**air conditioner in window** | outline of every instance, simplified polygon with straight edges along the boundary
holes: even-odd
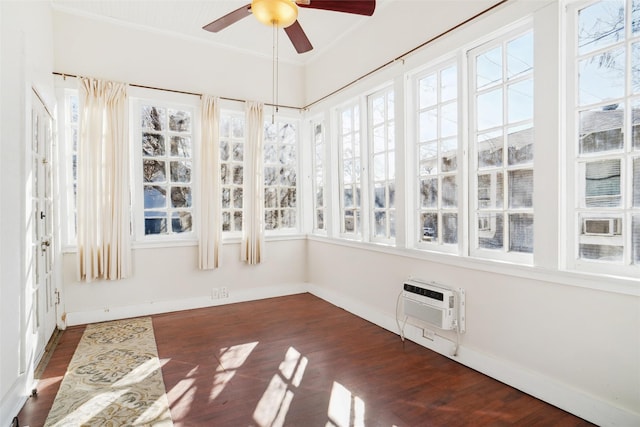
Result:
[[[429,284],[412,280],[404,281],[402,294],[404,315],[444,330],[449,330],[456,329],[457,325],[457,312],[455,292],[451,289],[444,288],[433,284]]]
[[[602,236],[609,236],[620,235],[622,231],[622,224],[620,218],[583,218],[583,235]]]

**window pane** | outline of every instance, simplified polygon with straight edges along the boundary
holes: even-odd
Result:
[[[632,185],[633,199],[633,207],[640,207],[640,157],[633,159],[633,181]]]
[[[478,247],[486,249],[501,249],[503,246],[503,218],[502,214],[479,214],[477,218],[478,220]]]
[[[585,195],[586,207],[611,207],[620,206],[621,202],[621,198],[620,175],[621,171],[620,166],[621,163],[619,159],[612,159],[610,160],[596,161],[586,163],[585,180]]]
[[[191,157],[191,139],[188,137],[171,136],[171,156],[182,157]]]
[[[452,208],[457,207],[457,178],[454,174],[454,176],[446,176],[442,178],[442,208]]]
[[[374,223],[375,221],[374,230],[374,235],[377,236],[386,236],[386,211],[380,211],[374,213]]]
[[[480,131],[503,125],[503,110],[502,87],[489,92],[483,93],[477,97],[477,130],[481,130]]]
[[[228,188],[222,188],[221,195],[222,193],[222,199],[221,204],[222,208],[229,208],[231,205],[230,201],[231,199],[231,190]]]
[[[478,168],[495,167],[500,167],[503,163],[503,136],[501,131],[491,132],[478,135]]]
[[[165,108],[161,108],[149,106],[142,106],[141,111],[141,125],[143,130],[147,130],[160,131],[165,130],[166,116]]]
[[[145,211],[145,235],[167,234],[167,220],[165,212],[149,211]]]
[[[384,186],[377,184],[374,189],[374,207],[377,208],[385,208],[387,203],[386,202],[386,189]]]
[[[512,123],[520,121],[529,120],[533,118],[533,79],[529,79],[508,86],[508,122]]]
[[[443,213],[442,218],[443,242],[449,244],[458,244],[458,230],[457,213]]]
[[[378,154],[373,157],[373,164],[374,180],[376,181],[385,180],[386,176],[386,164],[385,166],[386,154]]]
[[[632,119],[632,145],[635,150],[640,150],[640,102],[637,101],[632,104],[632,109],[631,113]]]
[[[281,193],[280,204],[281,207],[290,208],[295,208],[297,200],[296,199],[296,188],[289,188],[287,189],[281,189]]]
[[[521,126],[513,127],[508,129],[507,141],[508,145],[508,164],[511,165],[525,164],[533,162],[534,155],[533,134],[533,127],[529,124]]]
[[[191,115],[189,112],[177,110],[168,109],[169,119],[169,130],[177,132],[191,132]]]
[[[500,82],[502,79],[502,47],[499,46],[477,57],[476,62],[476,85],[478,89]]]
[[[437,207],[437,196],[438,192],[437,183],[438,182],[437,178],[432,178],[428,179],[422,179],[420,182],[420,196],[421,202],[420,206],[424,208],[433,208]]]
[[[176,208],[187,207],[191,207],[191,187],[171,187],[171,195],[172,207]]]
[[[440,136],[444,138],[446,137],[455,136],[457,133],[457,102],[453,102],[444,105],[441,109],[441,129]]]
[[[454,138],[452,139],[441,140],[441,166],[442,172],[449,172],[457,170],[458,139]]]
[[[163,208],[167,207],[166,198],[166,191],[164,187],[156,186],[144,186],[144,209]]]
[[[533,194],[533,170],[529,169],[525,170],[509,171],[509,208],[529,208],[533,206],[533,202],[532,198]]]
[[[445,69],[440,72],[440,77],[441,101],[448,101],[457,98],[457,70],[456,66],[452,66]]]
[[[165,147],[164,136],[156,134],[148,133],[143,133],[142,144],[143,156],[161,156],[165,154]]]
[[[229,145],[228,141],[224,140],[220,140],[220,156],[221,160],[225,162],[229,160]]]
[[[500,171],[499,173],[491,173],[478,175],[478,208],[503,208],[503,175]]]
[[[143,182],[165,182],[166,180],[165,162],[156,160],[143,160]]]
[[[420,141],[429,141],[437,138],[437,126],[438,114],[436,109],[432,109],[420,113],[419,118],[419,135]]]
[[[233,190],[233,208],[240,209],[243,207],[243,189],[241,188],[236,188],[234,189]],[[240,214],[241,216],[241,212],[234,212],[234,216]]]
[[[437,79],[436,74],[432,74],[419,80],[418,84],[419,88],[419,106],[421,109],[435,105],[437,102]]]
[[[597,54],[579,62],[579,93],[580,105],[585,105],[619,98],[624,95],[624,80],[625,52],[624,48],[617,49]]]
[[[578,18],[578,54],[584,54],[600,48],[617,42],[624,39],[624,0],[608,0],[596,3],[579,11]]]
[[[634,94],[640,92],[640,43],[632,43],[631,64],[631,80],[632,90]]]
[[[172,182],[178,182],[187,183],[191,181],[191,161],[171,161],[170,164],[170,173]]]
[[[422,235],[422,240],[429,242],[433,241],[437,241],[438,231],[438,226],[437,213],[424,213],[421,215]]]
[[[632,244],[633,250],[632,254],[633,264],[640,264],[640,215],[633,215],[632,234]]]
[[[533,32],[528,32],[528,33],[518,38],[511,41],[507,44],[507,77],[511,79],[521,74],[527,73],[533,70]]]
[[[580,154],[619,150],[623,149],[624,143],[624,136],[622,131],[624,123],[624,109],[622,105],[614,104],[603,108],[584,111],[580,112]]]
[[[533,253],[533,215],[529,214],[509,214],[509,251],[516,252]]]
[[[190,212],[173,212],[172,217],[172,232],[179,233],[191,231],[192,227],[192,218]]]
[[[611,261],[622,261],[623,247],[621,246],[602,245],[592,244],[580,244],[579,248],[580,258],[592,260]]]

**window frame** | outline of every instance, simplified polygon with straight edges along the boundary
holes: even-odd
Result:
[[[296,226],[294,227],[267,229],[266,222],[266,214],[267,210],[266,203],[266,195],[264,198],[264,204],[265,216],[262,220],[264,224],[264,233],[265,237],[297,235],[302,231],[302,216],[301,207],[303,203],[301,191],[301,171],[302,153],[300,139],[302,122],[300,118],[292,114],[277,113],[273,118],[265,115],[263,122],[264,129],[263,142],[263,175],[264,171],[267,166],[266,157],[267,138],[266,133],[267,126],[272,124],[272,119],[276,123],[283,122],[295,125],[295,152],[296,156],[295,163],[296,182],[295,189],[296,199],[295,206],[291,209],[295,209],[295,216]],[[283,209],[280,205],[280,199],[279,194],[276,200],[276,207],[271,209]],[[263,176],[263,193],[266,189],[266,184]],[[281,188],[278,186],[272,186],[276,188]]]
[[[230,208],[225,208],[222,203],[223,191],[225,186],[222,181],[222,176],[220,175],[221,219],[221,224],[220,224],[223,240],[232,239],[240,239],[242,235],[242,223],[239,230],[234,229],[226,231],[222,228],[224,225],[223,215],[226,211],[230,213],[230,224],[234,223],[233,217],[235,212],[241,212],[241,221],[244,221],[245,212],[244,211],[244,173],[246,157],[246,118],[244,110],[240,109],[224,108],[220,108],[220,131],[219,140],[221,145],[225,136],[222,135],[222,122],[225,115],[231,118],[241,118],[243,123],[243,136],[239,138],[230,137],[230,143],[242,143],[243,147],[243,158],[242,162],[234,161],[231,158],[233,151],[232,149],[229,150],[230,156],[228,161],[222,161],[222,145],[220,148],[220,154],[221,156],[219,160],[221,168],[223,163],[241,163],[243,170],[242,178],[243,196],[241,199],[243,206],[239,208],[233,206],[233,197],[230,193]],[[230,190],[238,186],[232,182],[229,186]],[[229,177],[233,182],[233,172],[229,170]],[[217,171],[221,175],[221,170]]]
[[[327,139],[326,124],[323,116],[318,116],[308,120],[309,128],[311,167],[311,180],[312,196],[311,200],[312,222],[312,233],[319,235],[328,235],[328,224],[330,212],[327,205],[330,192],[327,191],[327,158]],[[322,193],[322,204],[318,203],[318,193],[320,186]],[[321,212],[322,214],[322,225],[320,228],[318,219]],[[320,131],[316,132],[317,127],[320,127]],[[320,164],[317,163],[320,159]]]
[[[338,163],[339,167],[337,171],[338,177],[339,199],[337,204],[339,213],[338,218],[339,226],[337,235],[345,239],[363,241],[367,229],[368,215],[363,212],[366,206],[367,186],[367,167],[361,159],[367,158],[366,143],[366,126],[363,126],[363,117],[366,117],[366,106],[361,95],[335,107],[337,145],[338,149]],[[345,168],[344,145],[344,138],[348,133],[352,138],[357,134],[357,142],[353,143],[354,154],[350,159],[359,161],[353,168],[352,174],[354,189],[359,185],[359,204],[356,203],[356,191],[353,195],[353,209],[345,206],[344,193],[345,184],[344,175]],[[351,132],[343,132],[342,115],[347,109],[351,109]],[[345,225],[345,213],[349,210],[353,210],[354,222],[353,231],[347,231]],[[359,223],[357,219],[359,213]],[[355,170],[359,170],[359,174]]]
[[[533,186],[535,172],[535,158],[529,163],[510,165],[508,161],[508,142],[509,128],[523,126],[529,121],[533,130],[532,142],[535,151],[535,110],[537,101],[535,95],[535,62],[531,72],[512,79],[505,75],[506,61],[501,64],[502,82],[486,86],[480,90],[476,87],[476,58],[498,46],[502,46],[502,60],[507,56],[505,49],[508,43],[531,32],[532,40],[532,56],[535,57],[535,36],[533,23],[528,20],[516,27],[500,32],[490,39],[466,49],[469,88],[467,98],[468,108],[469,138],[467,178],[469,191],[468,196],[468,250],[471,257],[516,263],[526,265],[533,265],[536,247],[535,238],[535,211],[533,189],[531,207],[519,208],[509,207],[509,191],[510,181],[508,176],[510,171],[532,170],[531,182]],[[532,90],[533,98],[531,119],[510,122],[508,116],[508,86],[531,79],[533,86]],[[502,124],[484,129],[477,129],[478,109],[477,95],[483,92],[487,93],[501,86],[502,108]],[[477,135],[483,132],[487,134],[500,128],[503,139],[502,144],[503,151],[501,166],[483,169],[478,167],[478,148]],[[532,252],[517,252],[509,250],[509,216],[519,214],[529,215],[533,217],[531,236],[533,240]],[[502,207],[481,210],[478,201],[478,175],[484,171],[488,173],[502,173]],[[502,248],[492,249],[479,247],[479,214],[497,215],[502,217]]]
[[[368,196],[366,200],[370,202],[367,206],[369,229],[367,233],[371,242],[386,244],[393,246],[396,241],[396,205],[391,206],[391,198],[388,190],[389,184],[393,184],[395,199],[396,180],[396,155],[397,151],[395,129],[396,124],[395,109],[395,86],[392,82],[383,87],[367,94],[366,99],[367,126],[366,130],[367,140],[367,166],[368,171],[367,178]],[[374,123],[373,100],[382,96],[384,100],[384,117],[380,123]],[[385,163],[385,179],[377,180],[375,176],[375,156],[383,156]],[[379,183],[384,183],[385,193],[385,207],[379,208],[375,206],[375,191]],[[374,127],[381,127],[385,130],[384,143],[385,149],[379,152],[375,151],[375,141],[376,133]],[[376,213],[385,213],[385,232],[383,236],[376,235]],[[393,179],[388,173],[393,170]],[[389,109],[389,95],[392,99]],[[391,142],[393,147],[389,148]]]
[[[634,149],[633,142],[634,128],[640,124],[632,124],[632,106],[640,107],[640,90],[634,93],[632,87],[630,62],[634,44],[640,46],[640,32],[633,33],[631,26],[632,16],[629,10],[631,0],[625,0],[625,22],[623,39],[580,53],[578,47],[579,11],[597,4],[598,0],[573,2],[567,6],[566,22],[567,34],[567,120],[565,152],[566,166],[565,180],[568,198],[565,208],[565,225],[563,234],[567,243],[564,249],[564,268],[569,271],[584,272],[592,274],[635,278],[640,276],[640,262],[634,263],[634,252],[633,241],[634,225],[640,228],[640,206],[633,206],[633,185],[634,161],[640,162],[640,146]],[[580,79],[572,77],[578,75],[581,61],[618,48],[625,48],[624,90],[621,96],[593,102],[580,102]],[[622,148],[580,153],[580,112],[594,111],[598,108],[623,103]],[[600,206],[590,207],[586,205],[586,164],[619,160],[620,172],[619,192],[620,206]],[[580,253],[580,243],[587,244],[614,246],[622,246],[621,260],[615,261],[581,258]],[[587,219],[620,219],[621,235],[594,235],[583,231]]]
[[[461,82],[463,70],[465,65],[459,53],[428,64],[410,74],[411,80],[408,86],[410,105],[407,109],[407,121],[410,125],[413,132],[409,149],[413,156],[410,166],[411,174],[409,178],[411,181],[409,197],[410,221],[408,229],[409,235],[408,245],[414,249],[462,255],[467,235],[466,228],[466,212],[468,208],[468,202],[465,196],[466,182],[466,170],[467,160],[464,153],[465,135],[464,131],[466,120],[464,112],[465,96]],[[435,109],[440,111],[443,104],[447,105],[456,103],[457,132],[455,136],[458,140],[456,153],[458,164],[455,171],[439,172],[433,176],[437,178],[439,192],[436,208],[425,208],[421,207],[420,182],[422,177],[420,169],[420,148],[423,143],[420,136],[420,112]],[[440,232],[435,241],[426,241],[417,237],[424,233],[420,215],[426,211],[436,213],[438,220],[438,229],[442,230],[442,215],[446,213],[456,213],[458,218],[457,231],[457,243],[444,243]],[[436,104],[424,108],[420,108],[420,81],[424,78],[433,74],[437,75],[438,88]],[[440,190],[442,177],[455,176],[457,181],[457,206],[453,208],[446,208],[442,206]],[[440,76],[442,72],[453,67],[456,67],[456,96],[442,102],[440,94],[441,89]],[[436,138],[428,142],[437,143],[437,153],[436,160],[439,165],[440,159],[442,137],[439,131],[439,120]]]
[[[201,111],[199,99],[188,95],[163,93],[161,97],[153,92],[130,90],[129,97],[130,119],[129,123],[130,137],[131,190],[132,200],[131,204],[132,240],[133,245],[137,247],[148,245],[155,246],[192,244],[197,242],[197,232],[199,225],[199,203],[198,198],[199,190],[198,177],[199,161],[198,156],[200,143]],[[192,219],[192,226],[189,232],[154,235],[145,235],[144,200],[143,188],[142,153],[140,145],[140,136],[142,132],[140,117],[140,110],[143,104],[166,108],[175,108],[189,111],[192,117],[191,146],[192,153],[191,160],[191,189],[192,197],[190,210]]]

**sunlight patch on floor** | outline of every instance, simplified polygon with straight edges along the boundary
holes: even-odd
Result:
[[[150,376],[158,366],[158,358],[152,358],[136,367],[130,372],[121,379],[114,383],[113,383],[112,387],[118,388],[131,386],[137,384],[141,382],[146,378]]]
[[[285,355],[284,360],[280,363],[278,372],[272,378],[266,390],[257,405],[253,415],[254,421],[261,427],[274,427],[283,425],[291,403],[295,394],[291,388],[296,388],[300,386],[308,363],[308,359],[300,354],[295,348],[289,347]]]
[[[364,427],[365,411],[365,406],[364,401],[357,396],[353,395],[348,389],[341,384],[334,381],[332,388],[328,411],[329,422],[325,425],[328,427]]]
[[[93,397],[78,408],[64,417],[64,418],[55,424],[54,427],[61,427],[86,425],[98,414],[114,402],[115,402],[124,394],[130,390],[127,389],[120,390],[102,393],[101,393]]]
[[[214,377],[214,382],[209,397],[210,401],[212,401],[218,397],[235,374],[237,370],[244,364],[248,357],[258,344],[258,342],[252,342],[233,346],[228,348],[224,348],[220,350],[219,360],[220,362],[216,370]]]

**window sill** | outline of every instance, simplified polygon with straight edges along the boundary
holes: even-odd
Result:
[[[534,266],[517,264],[500,260],[494,260],[466,257],[455,254],[441,253],[417,249],[399,248],[377,244],[361,242],[339,238],[333,238],[317,235],[309,235],[308,240],[372,251],[448,265],[455,267],[506,275],[526,279],[530,279],[553,283],[633,296],[640,296],[640,279],[562,270],[552,270]]]

